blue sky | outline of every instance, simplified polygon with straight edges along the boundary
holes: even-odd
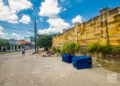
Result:
[[[0,37],[3,38],[9,38],[22,39],[26,36],[30,36],[34,35],[34,32],[27,31],[29,30],[33,30],[34,28],[34,20],[36,17],[37,21],[37,25],[38,33],[40,34],[42,34],[47,33],[45,34],[54,33],[60,33],[64,30],[62,29],[68,29],[73,26],[73,25],[75,22],[79,22],[81,23],[99,14],[99,12],[98,12],[101,8],[108,7],[113,8],[120,5],[120,1],[118,0],[0,0]],[[17,29],[12,29],[15,28]]]

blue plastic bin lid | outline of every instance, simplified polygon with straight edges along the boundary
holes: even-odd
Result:
[[[80,60],[85,59],[89,59],[87,58],[91,59],[91,56],[88,57],[84,55],[85,56],[73,56],[73,60],[79,59]]]

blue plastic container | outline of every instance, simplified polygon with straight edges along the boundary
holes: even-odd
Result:
[[[93,67],[92,66],[92,58],[90,57],[88,57],[84,55],[85,56],[73,56],[72,61],[73,66],[78,69],[89,68]]]
[[[62,61],[66,62],[67,63],[72,63],[72,59],[73,55],[69,54],[63,54],[62,57]]]

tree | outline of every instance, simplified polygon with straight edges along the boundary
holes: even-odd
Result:
[[[37,42],[38,46],[45,48],[44,49],[48,48],[52,46],[52,35],[42,34],[44,35],[39,35],[38,37],[38,41]]]
[[[9,41],[4,39],[0,39],[0,46],[9,46]]]
[[[0,37],[0,51],[3,47],[8,46],[9,49],[9,41],[5,39],[1,39]],[[5,49],[5,48],[4,47],[4,49]]]
[[[18,44],[14,45],[19,47],[17,48],[20,48],[24,46],[24,44]]]

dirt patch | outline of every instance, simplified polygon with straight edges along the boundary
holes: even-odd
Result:
[[[111,71],[120,73],[120,63],[114,61],[103,59],[97,58],[97,62],[98,62],[106,69]]]
[[[3,61],[0,61],[0,68],[2,65]]]
[[[3,86],[5,83],[5,81],[0,81],[0,86]]]

